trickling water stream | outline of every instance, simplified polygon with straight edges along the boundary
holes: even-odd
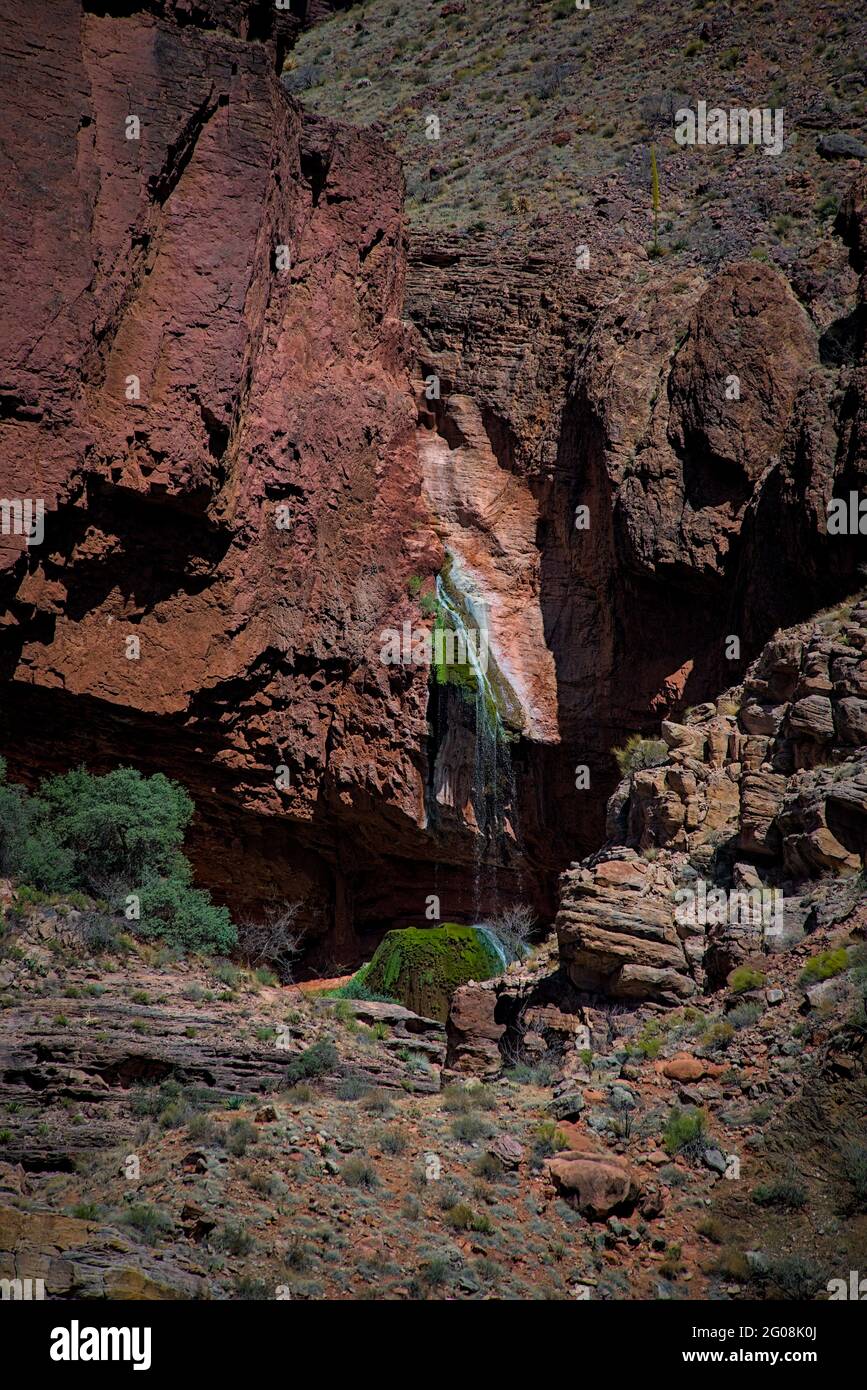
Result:
[[[474,929],[483,937],[501,962],[503,971],[504,971],[510,962],[510,958],[502,943],[496,934],[489,926],[482,924],[477,924]]]

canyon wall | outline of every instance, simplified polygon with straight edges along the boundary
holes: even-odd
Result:
[[[81,761],[99,770],[123,760],[182,779],[199,807],[192,853],[203,881],[243,917],[271,898],[299,898],[318,964],[350,965],[386,927],[420,920],[433,893],[445,917],[471,918],[517,896],[552,914],[557,872],[602,838],[614,743],[736,680],[770,632],[856,587],[864,540],[826,534],[827,500],[864,484],[863,302],[856,302],[856,272],[863,257],[863,188],[839,221],[854,258],[840,285],[851,323],[835,356],[780,272],[754,260],[711,270],[650,262],[640,210],[609,190],[579,219],[475,236],[405,235],[401,168],[380,135],[305,114],[278,78],[295,33],[330,7],[299,4],[284,12],[256,3],[3,3],[4,149],[8,189],[2,246],[6,280],[0,434],[0,496],[45,504],[44,537],[30,541],[11,523],[1,536],[0,749],[24,779]],[[473,703],[453,684],[430,690],[427,667],[382,662],[382,632],[432,626],[428,603],[438,572],[486,615],[507,738],[484,745]],[[576,269],[576,245],[591,246],[590,269]],[[739,659],[726,658],[726,635],[741,636]]]
[[[86,12],[70,3],[5,7],[6,159],[18,170],[3,225],[6,296],[1,473],[3,497],[45,500],[42,543],[3,535],[3,745],[13,771],[28,777],[84,759],[95,768],[126,760],[176,775],[191,789],[199,810],[194,854],[203,879],[240,911],[269,896],[302,897],[312,929],[338,928],[335,952],[354,950],[348,886],[353,870],[413,849],[424,839],[427,671],[380,663],[380,629],[408,617],[407,578],[435,571],[441,557],[423,506],[402,310],[404,262],[401,171],[378,138],[303,116],[279,84],[275,44],[243,37],[246,6],[224,7],[211,27],[177,24],[172,14]],[[137,139],[126,138],[130,115],[140,122]]]
[[[707,268],[652,262],[644,249],[645,213],[619,189],[607,189],[584,214],[520,233],[415,237],[411,246],[407,308],[416,329],[425,488],[442,540],[479,577],[490,599],[495,642],[521,671],[529,712],[518,756],[520,817],[528,853],[549,865],[597,847],[604,837],[604,804],[618,777],[610,751],[629,731],[651,731],[666,714],[719,693],[739,677],[777,625],[796,621],[855,588],[867,554],[863,535],[828,535],[827,505],[865,485],[863,314],[857,276],[863,257],[862,175],[837,222],[853,260],[838,272],[842,317],[820,330],[779,270],[756,259]],[[440,382],[441,400],[428,402],[425,382]],[[575,269],[579,247],[591,247],[588,267]]]

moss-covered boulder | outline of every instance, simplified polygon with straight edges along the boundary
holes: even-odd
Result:
[[[484,980],[502,972],[503,965],[494,948],[482,933],[472,927],[447,923],[437,927],[397,929],[386,934],[365,970],[365,990],[391,997],[420,1015],[446,1021],[451,995],[459,986],[471,980]]]

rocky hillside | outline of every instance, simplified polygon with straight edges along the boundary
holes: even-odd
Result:
[[[654,141],[660,162],[665,246],[710,260],[749,255],[756,245],[790,263],[799,258],[840,192],[839,163],[866,154],[864,77],[859,58],[867,38],[863,14],[843,2],[813,6],[803,1],[698,0],[686,9],[675,0],[656,0],[652,5],[613,0],[579,10],[573,0],[524,0],[508,5],[442,0],[434,5],[368,0],[308,31],[287,58],[283,81],[309,108],[359,125],[382,124],[407,166],[409,216],[414,227],[427,230],[507,228],[518,219],[541,221],[591,207],[601,188],[609,193],[613,222],[624,215],[614,196],[642,204],[646,242],[651,239],[649,145]],[[754,158],[756,151],[679,150],[670,135],[676,108],[704,97],[712,104],[783,107],[789,135],[780,158]],[[438,138],[431,138],[429,116],[439,118]]]
[[[867,604],[863,599],[775,637],[749,669],[742,685],[726,692],[714,703],[689,710],[683,723],[662,722],[661,740],[637,742],[630,755],[640,769],[629,774],[609,803],[608,844],[596,857],[564,875],[557,929],[561,959],[575,984],[617,998],[653,998],[670,1004],[723,981],[731,970],[764,949],[769,932],[787,945],[818,924],[826,899],[839,906],[838,877],[865,893],[862,871],[867,855]],[[713,892],[764,894],[765,920],[755,923],[688,911],[701,885]],[[682,911],[673,915],[671,905],[679,892]]]
[[[270,972],[197,957],[128,935],[121,916],[96,936],[91,903],[3,882],[0,951],[0,1277],[43,1278],[48,1298],[801,1299],[827,1296],[829,1281],[862,1266],[867,1243],[867,895],[862,864],[867,801],[862,730],[867,604],[863,598],[773,638],[736,688],[628,749],[632,769],[610,802],[608,846],[564,874],[556,933],[497,978],[456,988],[446,1025],[391,1002],[336,996],[326,982],[280,987]],[[779,913],[730,911],[742,893],[782,895]],[[725,910],[711,919],[714,892]]]
[[[662,722],[659,739],[633,740],[625,757],[633,767],[610,800],[607,845],[563,874],[555,941],[501,978],[458,988],[449,1015],[447,1064],[462,1075],[490,1082],[516,1066],[549,1079],[552,1115],[568,1124],[568,1146],[546,1166],[553,1187],[583,1211],[599,1165],[609,1165],[612,1196],[603,1247],[616,1248],[630,1279],[628,1297],[645,1262],[642,1224],[618,1219],[652,1171],[661,1186],[652,1230],[663,1233],[666,1255],[653,1296],[728,1297],[814,1298],[863,1259],[867,1245],[864,1126],[867,1115],[867,883],[864,866],[867,793],[863,708],[867,605],[862,598],[773,637],[739,686],[687,713],[683,723]]]

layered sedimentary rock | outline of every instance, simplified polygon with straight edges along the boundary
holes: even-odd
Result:
[[[197,857],[205,878],[238,905],[277,894],[304,898],[310,923],[350,929],[344,874],[424,827],[427,670],[380,663],[380,631],[409,617],[408,577],[435,569],[440,555],[422,505],[402,311],[404,265],[400,171],[378,138],[303,118],[277,82],[274,46],[146,11],[122,18],[68,4],[10,8],[4,36],[15,99],[5,106],[16,119],[6,147],[39,178],[17,180],[3,226],[9,332],[4,336],[2,495],[44,501],[44,541],[4,534],[4,744],[24,773],[72,762],[126,759],[172,771],[191,787],[201,814]]]
[[[417,332],[420,444],[426,492],[442,543],[465,563],[492,613],[502,615],[492,640],[522,671],[526,716],[517,801],[524,843],[543,864],[598,845],[603,834],[602,806],[613,785],[610,750],[626,730],[649,729],[671,711],[715,694],[740,673],[778,624],[796,621],[856,585],[865,542],[857,535],[828,535],[827,503],[865,483],[862,340],[857,308],[847,324],[848,356],[829,358],[828,340],[837,332],[812,320],[779,270],[752,259],[709,270],[647,261],[642,242],[642,212],[615,179],[580,216],[552,227],[465,236],[416,236],[410,248],[407,308]],[[838,222],[858,272],[863,196],[858,183]],[[855,300],[856,278],[844,270],[839,286]],[[741,653],[733,668],[726,640],[737,635]],[[576,769],[589,767],[590,789],[576,787]],[[590,261],[575,265],[582,246]]]
[[[790,944],[817,915],[810,884],[819,879],[842,879],[840,902],[846,907],[867,896],[860,874],[867,860],[867,753],[861,717],[867,691],[867,603],[862,599],[776,637],[749,668],[743,684],[687,714],[684,723],[663,722],[660,764],[631,772],[609,802],[608,849],[563,875],[557,927],[561,959],[575,986],[621,998],[652,998],[669,1004],[721,979],[737,961]]]

